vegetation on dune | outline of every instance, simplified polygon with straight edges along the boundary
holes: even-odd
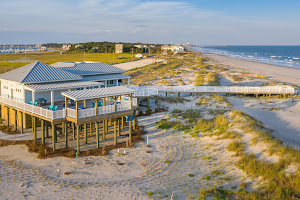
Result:
[[[166,77],[170,78],[177,75],[173,72],[182,65],[184,61],[183,60],[179,60],[175,58],[171,58],[173,59],[169,59],[169,63],[168,64],[158,63],[153,64],[143,67],[136,69],[130,70],[124,74],[131,76],[131,83],[137,85],[148,85],[152,83],[150,82],[160,78],[163,79]],[[168,80],[163,80],[162,84],[166,84],[168,85],[172,84],[167,81]]]

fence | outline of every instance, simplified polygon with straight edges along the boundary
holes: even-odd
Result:
[[[35,114],[45,118],[53,120],[58,119],[65,118],[65,110],[58,110],[56,111],[48,110],[44,108],[35,106],[21,102],[17,100],[11,99],[1,96],[0,97],[0,102],[7,105],[17,108],[21,110]]]
[[[254,86],[250,87],[246,86],[142,86],[132,85],[128,88],[135,90],[135,96],[151,96],[158,95],[158,93],[222,93],[245,94],[293,94],[295,93],[295,89],[293,87],[289,86]]]

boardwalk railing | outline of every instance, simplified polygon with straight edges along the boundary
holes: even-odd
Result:
[[[65,118],[65,110],[60,110],[54,111],[32,105],[16,100],[0,96],[0,102],[7,105],[11,106],[24,111],[38,115],[45,118],[53,120],[58,119]]]
[[[252,87],[244,86],[144,86],[130,85],[129,88],[135,90],[135,96],[154,96],[159,94],[160,93],[221,93],[244,94],[293,94],[295,93],[295,89],[293,87],[289,86],[250,86]]]
[[[131,108],[130,101],[126,102],[123,102],[119,104],[117,104],[117,109],[115,112],[115,105],[111,105],[103,106],[97,108],[97,116],[107,114],[123,111],[130,110]],[[90,108],[88,109],[82,109],[78,111],[78,118],[81,118],[92,117],[96,116],[95,109],[96,108]],[[67,116],[70,117],[77,119],[76,118],[76,110],[74,109],[68,108],[67,111]],[[137,99],[135,98],[133,98],[133,106],[137,106]]]

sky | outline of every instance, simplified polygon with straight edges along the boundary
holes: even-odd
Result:
[[[94,41],[161,43],[171,43],[176,44],[189,42],[193,44],[204,45],[300,45],[300,0],[187,0],[183,1],[177,0],[102,0],[0,0],[0,44],[15,44],[58,43],[74,43]]]

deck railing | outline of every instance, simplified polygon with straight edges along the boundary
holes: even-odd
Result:
[[[135,96],[151,96],[158,95],[158,93],[165,93],[169,92],[176,93],[223,93],[244,94],[293,94],[295,93],[295,89],[293,87],[289,86],[254,86],[250,87],[246,86],[144,86],[130,85],[129,88],[135,90]]]
[[[11,106],[21,110],[35,114],[45,118],[53,120],[58,119],[65,118],[65,110],[60,110],[54,111],[32,105],[16,100],[0,96],[0,102],[9,106]]]
[[[115,112],[115,105],[111,105],[103,106],[97,108],[97,116],[117,112],[129,110],[131,109],[130,101],[126,102],[123,102],[119,104],[117,104],[117,109]],[[78,118],[81,118],[92,117],[96,116],[95,112],[95,108],[90,108],[88,109],[84,109],[78,110]],[[76,118],[76,110],[74,109],[68,108],[67,111],[67,116],[70,117],[77,119]],[[133,106],[137,106],[137,99],[135,98],[133,98]]]

